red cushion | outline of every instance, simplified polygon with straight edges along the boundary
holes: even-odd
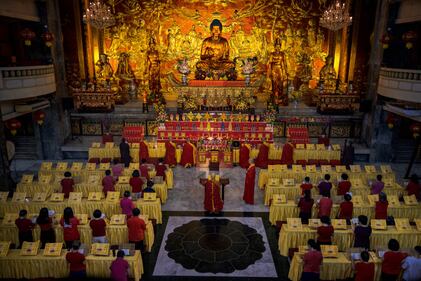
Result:
[[[306,165],[307,163],[307,161],[305,160],[298,160],[297,159],[296,164],[301,165]]]
[[[111,162],[111,158],[102,158],[101,161],[101,163],[110,163]]]
[[[308,161],[308,165],[318,165],[319,163],[320,162],[316,159],[309,159]]]
[[[100,159],[98,158],[90,158],[88,161],[88,163],[94,163],[99,164],[100,163]]]
[[[330,160],[330,165],[334,166],[341,165],[341,161],[339,160]]]
[[[323,165],[329,165],[330,164],[328,160],[324,159],[320,160],[318,162],[320,166]]]

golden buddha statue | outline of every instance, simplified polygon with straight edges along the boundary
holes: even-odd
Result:
[[[222,28],[222,23],[216,19],[211,22],[210,28],[212,35],[204,40],[202,44],[200,61],[196,65],[196,69],[195,78],[199,80],[205,80],[207,76],[214,80],[219,80],[220,78],[225,76],[229,80],[236,80],[235,63],[229,60],[229,44],[227,40],[221,36]]]
[[[105,54],[100,54],[99,59],[96,63],[95,65],[97,66],[97,72],[96,70],[97,77],[96,77],[98,81],[104,81],[109,80],[112,78],[113,74],[113,70],[109,62],[108,56]]]
[[[319,85],[323,85],[323,92],[325,93],[329,93],[334,94],[336,90],[336,72],[334,68],[333,61],[333,57],[331,56],[327,56],[326,59],[326,64],[321,68],[320,73]]]

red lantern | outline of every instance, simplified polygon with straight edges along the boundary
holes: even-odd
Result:
[[[392,113],[388,113],[387,117],[386,118],[386,122],[388,127],[391,129],[393,128],[396,120],[396,118]]]
[[[391,42],[391,37],[389,33],[385,33],[382,37],[380,41],[382,44],[383,49],[387,49],[389,46],[390,40]]]
[[[49,47],[51,47],[54,40],[54,36],[51,32],[47,31],[45,32],[41,35],[41,36],[44,41],[46,46]]]
[[[7,121],[6,126],[11,132],[12,135],[16,135],[18,129],[21,128],[21,122],[19,120],[15,119],[11,119]]]
[[[403,41],[406,43],[405,45],[407,49],[411,49],[413,46],[413,44],[416,40],[418,36],[416,32],[412,30],[405,32],[402,36]]]
[[[31,41],[35,38],[36,35],[35,32],[34,32],[28,28],[24,28],[20,33],[20,34],[25,41],[24,41],[26,46],[30,46],[31,45]]]
[[[36,121],[39,125],[42,125],[44,123],[45,117],[45,113],[42,111],[37,111],[34,115],[34,117]]]
[[[410,129],[412,133],[414,138],[417,138],[420,134],[421,130],[421,126],[420,123],[413,123],[410,127]]]

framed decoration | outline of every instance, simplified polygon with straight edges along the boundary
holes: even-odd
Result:
[[[39,193],[35,193],[32,199],[32,201],[37,202],[45,202],[47,197],[47,193],[43,192],[37,192]]]
[[[87,201],[100,201],[102,198],[102,194],[104,193],[100,192],[89,192]]]
[[[106,243],[93,243],[91,247],[91,254],[99,256],[108,256],[109,254],[110,248],[110,244]]]
[[[301,219],[299,218],[287,218],[287,224],[289,229],[294,230],[302,230],[302,226]]]
[[[24,202],[26,198],[26,192],[14,192],[12,199],[12,202],[18,202],[16,203]]]
[[[287,202],[285,194],[274,194],[272,198],[272,203],[275,204],[285,204]]]
[[[30,242],[24,241],[21,248],[20,255],[25,256],[36,256],[38,253],[39,248],[40,244],[40,242],[39,240],[35,242]]]
[[[120,214],[118,215],[112,215],[110,220],[110,224],[113,225],[124,225],[126,222],[126,215]]]
[[[62,251],[63,243],[46,243],[45,246],[43,253],[44,256],[60,256]]]
[[[53,193],[50,198],[50,201],[55,202],[60,202],[64,201],[64,193]]]

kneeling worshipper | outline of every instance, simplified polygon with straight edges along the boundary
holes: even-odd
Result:
[[[141,164],[143,159],[144,160],[147,162],[149,160],[149,156],[148,147],[145,141],[141,141],[139,145],[139,161]]]
[[[254,197],[255,179],[256,173],[255,169],[254,160],[250,158],[250,164],[247,170],[246,174],[244,191],[243,198],[246,204],[254,204]]]
[[[220,186],[218,181],[216,177],[216,175],[213,175],[208,178],[204,184],[205,188],[204,203],[204,209],[208,212],[212,214],[213,213],[218,214],[223,208],[223,202],[220,195]]]
[[[188,138],[185,144],[184,142],[181,158],[180,164],[186,168],[189,168],[195,165],[196,163],[196,152],[197,150],[194,144],[191,143],[189,139]]]
[[[251,150],[250,144],[244,143],[242,143],[240,148],[239,157],[239,164],[241,168],[246,169],[248,168],[249,164],[250,152],[250,148]]]
[[[168,165],[170,166],[168,167],[172,167],[176,166],[177,162],[176,161],[176,144],[172,142],[172,141],[171,137],[169,140],[165,142],[165,154],[164,163]]]
[[[288,140],[287,139],[287,143],[284,144],[282,151],[281,160],[281,164],[292,165],[294,161],[293,159],[293,155],[294,147],[292,143]]]
[[[255,160],[255,166],[262,169],[267,169],[268,165],[269,143],[268,145],[264,139],[261,145],[260,144],[258,155],[256,159]]]

